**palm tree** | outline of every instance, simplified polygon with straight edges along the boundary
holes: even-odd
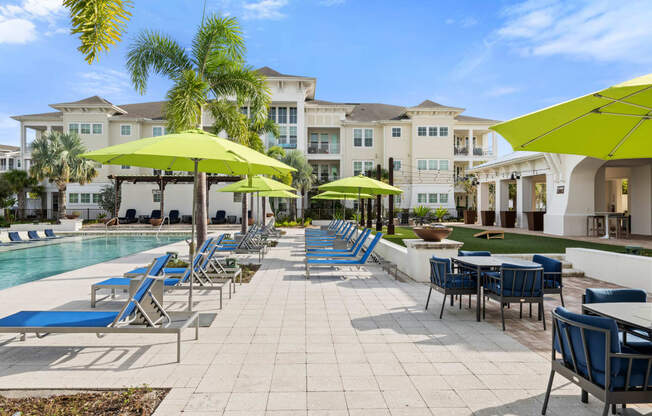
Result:
[[[303,198],[307,192],[311,189],[313,184],[316,180],[313,171],[312,167],[308,162],[304,154],[297,150],[289,151],[282,160],[282,162],[296,169],[296,171],[292,173],[292,186],[295,187]],[[292,216],[295,221],[296,219],[297,210],[296,201],[294,198],[292,206]]]
[[[12,170],[4,174],[4,176],[17,196],[18,206],[18,219],[22,219],[24,217],[27,194],[28,191],[34,192],[37,191],[38,184],[38,180],[32,176],[29,175],[26,171],[20,170]]]
[[[58,205],[59,209],[58,218],[63,219],[66,213],[66,191],[68,183],[77,183],[83,185],[91,181],[97,174],[95,163],[79,156],[87,151],[80,138],[75,134],[65,134],[53,133],[49,135],[43,135],[32,142],[31,147],[32,160],[30,170],[30,174],[39,181],[47,179],[58,187]]]
[[[133,85],[141,94],[145,93],[149,76],[155,74],[169,77],[174,84],[167,94],[166,116],[169,129],[174,132],[203,126],[201,109],[206,108],[214,116],[217,125],[228,126],[227,133],[240,129],[243,122],[242,115],[236,110],[247,103],[250,108],[250,117],[255,122],[261,122],[267,117],[267,108],[270,102],[270,93],[265,84],[265,78],[244,64],[245,46],[236,18],[209,16],[199,27],[194,37],[191,48],[187,50],[170,37],[154,31],[142,31],[131,46],[127,55],[127,66]],[[195,204],[197,213],[198,245],[205,240],[207,231],[206,188],[206,175],[200,172]],[[237,140],[244,140],[244,134],[239,134]]]

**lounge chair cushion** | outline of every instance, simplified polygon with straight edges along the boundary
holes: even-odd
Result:
[[[592,303],[604,303],[627,302],[646,302],[647,295],[645,291],[640,289],[605,289],[587,288],[585,294],[585,303],[589,304]]]
[[[356,259],[351,260],[339,259],[309,259],[307,260],[308,264],[332,264],[337,265],[356,264],[360,264],[360,261]]]
[[[0,319],[0,327],[105,327],[114,321],[119,312],[113,311],[21,311]]]
[[[562,287],[562,286],[561,282],[557,279],[546,279],[548,278],[544,279],[544,288],[547,289],[558,288]]]
[[[459,256],[491,256],[491,253],[488,251],[475,251],[459,250],[458,253]]]
[[[185,273],[186,269],[185,267],[181,268],[165,268],[163,269],[163,273],[167,275],[181,275]],[[126,274],[132,275],[132,274],[136,275],[140,275],[144,274],[147,270],[147,267],[142,267],[131,270]]]

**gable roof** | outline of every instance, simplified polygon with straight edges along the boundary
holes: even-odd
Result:
[[[495,120],[483,118],[469,116],[463,115],[458,115],[454,118],[458,121],[465,122],[478,122],[495,124],[500,122],[499,120]]]
[[[303,76],[284,74],[279,72],[267,66],[263,66],[263,67],[257,69],[254,71],[266,77],[287,78],[307,78]]]
[[[0,144],[0,151],[5,152],[12,152],[19,151],[20,149],[20,147],[9,145],[4,145]]]
[[[413,108],[429,108],[446,107],[441,104],[434,102],[430,100],[426,99],[418,105]]]
[[[347,120],[354,121],[365,121],[394,120],[405,119],[404,115],[405,107],[393,105],[377,103],[357,103],[352,112],[347,116]]]
[[[155,120],[164,120],[165,109],[166,101],[157,101],[155,102],[150,102],[119,105],[118,107],[126,112],[125,114],[115,113],[112,118],[143,118]]]
[[[78,105],[102,105],[113,106],[113,104],[107,100],[101,97],[94,95],[95,96],[88,97],[77,101],[71,102],[52,104],[52,106]]]

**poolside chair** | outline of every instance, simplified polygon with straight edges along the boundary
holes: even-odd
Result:
[[[171,210],[168,216],[169,224],[176,224],[180,223],[181,219],[180,220],[180,215],[178,210]]]
[[[209,246],[213,241],[213,238],[208,237],[204,242],[199,248],[192,262],[192,266],[196,267],[201,259],[201,255],[207,251]],[[162,269],[162,273],[169,277],[177,277],[182,275],[186,272],[186,267],[178,267],[176,268],[166,268]],[[147,269],[147,267],[138,267],[140,268],[133,269],[123,274],[124,277],[137,277],[142,275]]]
[[[522,319],[522,305],[525,303],[538,305],[538,319],[543,320],[543,326],[546,331],[546,326],[543,305],[543,267],[538,267],[520,266],[507,263],[502,263],[499,273],[485,273],[483,276],[484,279],[483,290],[484,295],[482,300],[483,318],[485,315],[486,297],[493,299],[500,303],[502,327],[503,331],[505,330],[504,307],[511,303],[519,303],[520,307],[520,316]]]
[[[444,296],[439,318],[442,319],[444,309],[446,302],[446,296],[451,296],[451,305],[452,307],[454,297],[459,296],[460,310],[462,306],[462,295],[470,295],[477,295],[477,277],[470,273],[458,272],[454,273],[454,266],[449,258],[441,258],[433,256],[430,260],[430,286],[426,302],[425,309],[427,310],[432,291],[433,289],[443,294]]]
[[[320,250],[308,251],[306,254],[307,257],[314,258],[353,258],[357,256],[367,238],[370,233],[370,229],[365,229],[356,241],[356,243],[352,246],[352,250],[339,250],[335,249],[331,250]]]
[[[458,256],[462,257],[463,256],[478,256],[482,257],[483,256],[491,256],[491,252],[487,251],[474,251],[462,250],[458,250]]]
[[[223,210],[217,210],[216,213],[215,217],[211,218],[211,223],[214,224],[225,224],[226,222],[226,212]]]
[[[39,339],[51,333],[94,333],[100,338],[107,334],[121,333],[164,334],[176,334],[177,340],[177,363],[181,360],[181,331],[194,324],[195,328],[195,340],[199,335],[199,329],[198,312],[167,312],[152,293],[153,286],[156,282],[155,278],[147,277],[148,273],[139,280],[135,293],[126,301],[120,311],[61,311],[57,310],[39,311],[21,311],[0,319],[0,333],[15,333],[20,334],[20,339],[24,341],[26,333],[35,333]]]
[[[611,404],[612,413],[616,413],[616,404],[626,405],[632,403],[652,403],[652,355],[639,354],[619,342],[617,325],[614,319],[572,313],[559,306],[552,312],[553,335],[552,342],[551,371],[541,413],[545,416],[555,374],[558,373],[583,390],[593,395],[604,402],[602,415],[607,416]],[[558,352],[562,357],[557,357]]]
[[[46,238],[49,239],[60,239],[65,237],[55,235],[54,231],[51,229],[45,229],[44,232]]]
[[[20,236],[18,232],[8,232],[8,236],[12,244],[29,243],[31,243],[31,241],[27,240],[23,240]]]
[[[357,229],[353,224],[347,228],[342,235],[335,236],[335,238],[313,239],[305,239],[305,247],[306,251],[313,249],[317,249],[336,248],[341,249],[346,248],[347,244],[355,233]]]
[[[562,306],[565,306],[563,298],[562,265],[561,261],[548,257],[536,254],[533,257],[532,261],[541,265],[544,271],[544,294],[559,294]]]
[[[143,216],[140,221],[142,223],[149,223],[151,219],[160,219],[161,217],[161,211],[157,209],[154,210],[153,209],[150,215],[151,216]]]
[[[305,240],[306,244],[311,243],[331,242],[340,239],[344,236],[348,234],[351,229],[355,229],[355,225],[352,223],[342,223],[342,226],[339,227],[333,235],[329,235],[313,236],[306,235]]]
[[[634,303],[639,302],[644,304],[647,300],[647,295],[646,291],[639,289],[619,288],[615,289],[593,288],[587,288],[582,298],[582,304],[605,303],[612,303],[629,302]],[[619,333],[620,341],[624,344],[640,352],[652,354],[652,342],[648,340],[652,335],[652,333],[645,333],[640,330],[627,330],[621,329]],[[590,314],[590,312],[582,307],[583,314]]]
[[[310,266],[357,266],[359,267],[365,264],[384,233],[378,232],[368,246],[363,256],[359,259],[312,259],[305,257],[306,279],[310,279]]]
[[[350,248],[337,249],[335,248],[313,247],[308,247],[307,250],[308,253],[350,253],[354,251],[358,243],[363,243],[367,238],[371,231],[369,228],[365,228],[358,236],[353,243]]]
[[[29,240],[34,241],[44,241],[47,239],[39,237],[36,231],[34,230],[30,230],[32,231],[28,231],[28,236]]]
[[[127,224],[136,223],[138,222],[138,218],[136,216],[136,210],[134,209],[127,209],[125,213],[125,217],[119,218],[119,222],[122,223]]]

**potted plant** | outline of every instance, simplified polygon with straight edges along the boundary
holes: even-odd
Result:
[[[430,214],[431,210],[431,209],[425,206],[421,205],[420,205],[416,207],[415,207],[413,211],[415,216],[416,216],[416,221],[418,225],[423,225],[424,221],[425,223],[425,218]]]
[[[448,214],[448,209],[441,207],[439,207],[435,209],[434,215],[436,219],[438,222],[442,222],[444,217]]]
[[[108,220],[107,219],[107,214],[102,212],[103,213],[99,213],[96,218],[97,218],[97,221],[105,224]]]
[[[462,182],[465,191],[467,196],[471,202],[471,207],[467,207],[463,212],[464,224],[475,224],[477,217],[476,197],[477,191],[477,181],[474,176],[470,176],[465,178]]]
[[[70,220],[76,219],[80,217],[80,213],[76,211],[74,211],[70,214],[66,214],[66,218]]]
[[[151,218],[150,220],[150,224],[153,226],[160,226],[162,224],[163,218]]]

